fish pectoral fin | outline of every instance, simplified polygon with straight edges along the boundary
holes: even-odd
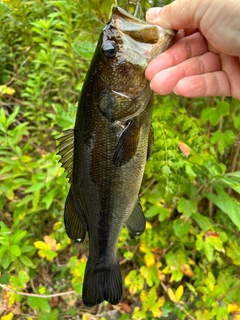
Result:
[[[85,240],[86,230],[82,222],[80,217],[82,213],[76,208],[74,202],[72,194],[70,188],[70,190],[65,203],[64,214],[64,221],[66,232],[69,238],[79,243],[81,243]]]
[[[149,131],[148,140],[148,145],[147,156],[147,160],[149,159],[152,153],[152,150],[154,142],[154,133],[152,125]]]
[[[146,224],[145,216],[144,215],[139,200],[138,200],[133,211],[128,219],[126,223],[127,228],[131,236],[134,237],[139,236],[144,232]]]
[[[56,140],[60,142],[59,143],[57,147],[58,151],[57,155],[61,155],[61,159],[59,161],[62,165],[62,166],[68,174],[67,177],[71,182],[73,167],[73,162],[74,144],[74,129],[71,129],[64,131],[64,135]]]
[[[114,152],[113,157],[113,164],[118,167],[122,166],[129,162],[134,156],[137,150],[139,140],[140,136],[141,125],[140,124],[136,119],[131,119],[128,124],[122,133],[120,137],[117,145]]]

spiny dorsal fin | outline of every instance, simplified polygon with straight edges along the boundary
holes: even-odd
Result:
[[[145,229],[146,222],[145,217],[143,213],[142,208],[140,204],[139,200],[138,200],[133,211],[130,216],[126,222],[126,225],[129,232],[132,237],[140,236],[144,231]]]
[[[60,142],[59,144],[56,148],[60,151],[56,154],[61,156],[61,158],[59,161],[62,165],[62,166],[68,174],[67,173],[67,177],[71,182],[73,167],[73,163],[74,143],[74,129],[68,129],[70,130],[65,130],[63,136],[62,136],[56,140]]]

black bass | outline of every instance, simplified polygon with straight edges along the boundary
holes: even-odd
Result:
[[[120,269],[116,253],[118,239],[122,228],[125,223],[132,236],[138,236],[145,230],[145,220],[138,197],[146,162],[150,154],[153,141],[151,122],[153,93],[145,76],[145,70],[148,63],[155,57],[169,46],[174,34],[173,30],[165,30],[157,26],[150,25],[132,16],[119,7],[113,7],[111,19],[103,30],[98,43],[82,89],[74,129],[65,131],[64,135],[59,139],[60,143],[58,147],[62,165],[68,173],[71,185],[65,204],[64,221],[67,234],[72,240],[83,242],[87,231],[89,236],[89,256],[86,268],[82,294],[83,302],[86,306],[93,306],[105,300],[113,304],[119,303],[122,295],[122,281]]]

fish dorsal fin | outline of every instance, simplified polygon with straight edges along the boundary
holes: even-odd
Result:
[[[138,200],[133,211],[128,219],[126,223],[127,228],[131,236],[134,237],[139,236],[144,232],[146,224],[145,216],[144,215],[139,200]]]
[[[70,190],[65,203],[64,214],[64,221],[66,232],[69,238],[79,243],[81,243],[85,240],[86,230],[82,222],[81,217],[83,213],[82,212],[80,208],[76,208],[74,202],[72,194],[71,189]]]
[[[128,124],[122,133],[120,137],[117,145],[114,152],[113,159],[113,164],[119,167],[123,166],[133,158],[137,150],[139,140],[140,136],[140,132],[141,126],[139,122],[135,118],[131,120],[130,120]]]
[[[73,168],[73,164],[74,144],[74,129],[68,129],[70,130],[65,130],[63,136],[62,136],[56,140],[60,143],[58,144],[57,148],[58,150],[57,155],[61,155],[61,159],[59,161],[62,165],[62,166],[68,174],[67,173],[67,178],[71,181]]]

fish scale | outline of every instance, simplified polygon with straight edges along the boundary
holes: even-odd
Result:
[[[153,94],[145,75],[146,66],[156,55],[162,52],[169,46],[174,35],[173,30],[165,30],[157,26],[150,25],[130,15],[119,7],[113,7],[110,21],[104,28],[100,37],[81,92],[74,130],[67,130],[59,140],[59,149],[62,165],[68,173],[71,186],[66,201],[64,211],[64,221],[67,233],[70,238],[82,243],[87,232],[89,236],[89,254],[84,277],[82,297],[85,305],[91,307],[105,300],[115,305],[120,301],[122,294],[122,281],[120,269],[117,257],[117,243],[122,228],[125,223],[132,237],[142,235],[145,228],[145,220],[138,196],[146,162],[150,155],[153,139],[151,123]]]

